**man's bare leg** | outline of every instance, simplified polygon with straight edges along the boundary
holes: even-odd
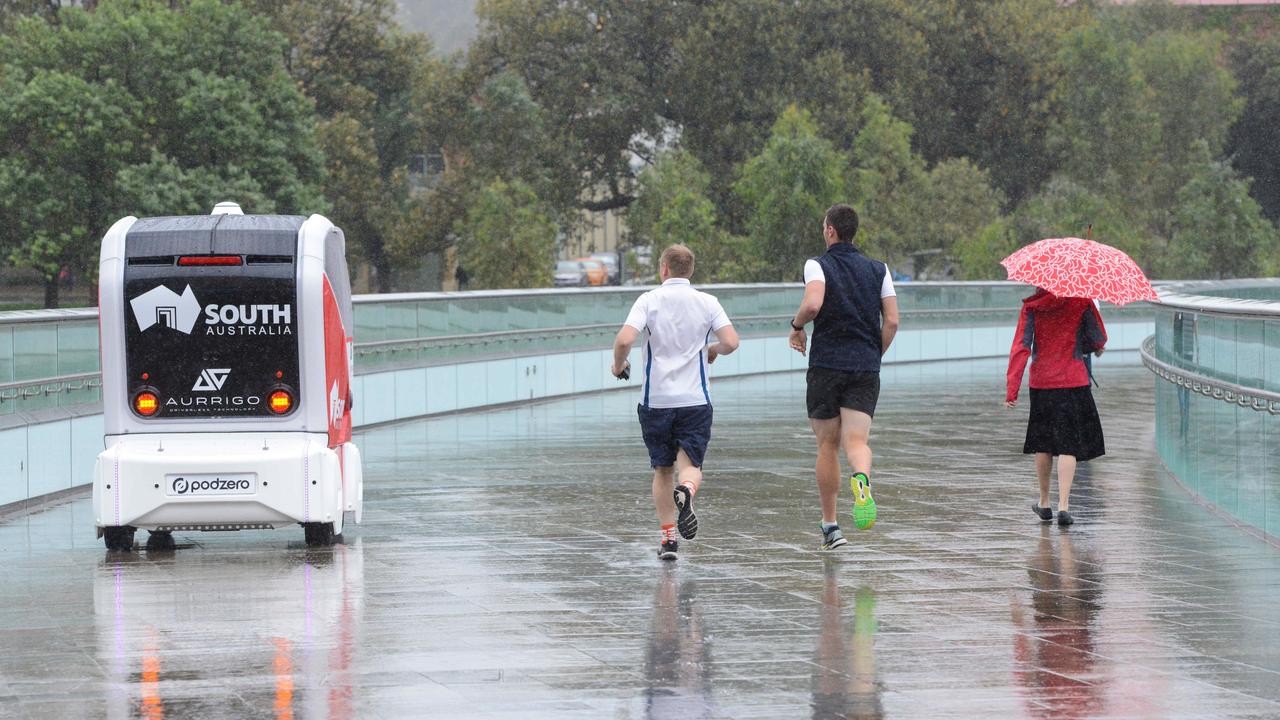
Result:
[[[817,442],[818,452],[815,468],[815,473],[820,495],[823,523],[836,523],[838,494],[841,480],[840,475],[839,453],[841,437],[841,417],[828,419],[811,419],[810,423]]]
[[[1037,504],[1039,507],[1046,508],[1050,506],[1050,482],[1052,470],[1052,454],[1042,452],[1040,453],[1035,453],[1035,463],[1039,492],[1039,500]],[[1061,459],[1060,461],[1060,472],[1061,470]]]
[[[872,462],[872,451],[869,445],[869,433],[872,423],[872,417],[866,413],[846,408],[841,408],[841,422],[840,426],[841,438],[845,454],[853,473],[861,472],[870,477]],[[839,473],[837,468],[837,484]]]
[[[702,473],[700,468],[694,465],[684,449],[680,448],[677,453],[676,464],[678,485],[675,490],[674,497],[677,514],[677,526],[681,537],[688,539],[696,537],[698,526],[697,518],[693,508],[693,498],[697,494],[702,478]]]
[[[673,495],[674,491],[674,482],[675,476],[673,466],[655,468],[652,489],[653,498],[658,519],[661,526],[673,526],[676,520],[676,508]]]
[[[702,472],[700,468],[693,465],[683,448],[678,449],[676,461],[676,468],[678,475],[677,479],[679,484],[689,486],[692,494],[696,495],[702,479]],[[668,496],[672,495],[669,491]]]

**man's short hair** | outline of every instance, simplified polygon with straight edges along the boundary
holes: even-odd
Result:
[[[827,210],[824,217],[824,224],[835,228],[839,242],[851,243],[859,228],[859,219],[857,213],[851,206],[844,204],[835,204]]]
[[[670,276],[680,278],[691,278],[694,268],[694,256],[692,251],[687,247],[681,244],[674,244],[664,250],[660,258],[660,262],[668,267]]]

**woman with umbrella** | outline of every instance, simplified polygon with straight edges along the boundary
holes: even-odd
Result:
[[[1069,510],[1069,495],[1077,464],[1105,454],[1103,432],[1090,387],[1090,372],[1085,360],[1090,353],[1101,355],[1108,337],[1093,297],[1121,304],[1134,300],[1156,298],[1149,282],[1129,257],[1117,249],[1089,240],[1065,238],[1045,240],[1029,245],[1002,261],[1012,279],[1037,285],[1037,292],[1024,300],[1010,355],[1007,376],[1006,407],[1016,406],[1024,372],[1030,359],[1030,412],[1023,453],[1034,454],[1040,498],[1031,508],[1043,522],[1054,519],[1049,495],[1053,458],[1058,457],[1058,524],[1064,526],[1074,523]]]

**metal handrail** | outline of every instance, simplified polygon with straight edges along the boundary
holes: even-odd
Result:
[[[1216,316],[1252,319],[1260,317],[1280,318],[1280,302],[1187,294],[1168,292],[1160,292],[1159,307]]]
[[[68,321],[96,321],[98,317],[98,308],[73,308],[71,309],[52,309],[5,311],[0,312],[0,325],[12,325],[61,322]]]
[[[30,397],[47,396],[61,393],[101,387],[101,373],[95,372],[6,383],[0,384],[0,403],[19,400]]]
[[[629,286],[605,286],[578,288],[550,288],[462,291],[442,291],[407,293],[365,294],[352,296],[354,304],[375,303],[395,303],[440,300],[455,300],[461,298],[495,298],[519,296],[530,296],[579,295],[586,293],[611,295],[637,293],[654,289],[658,285],[633,285]],[[802,290],[803,284],[797,281],[789,283],[754,283],[698,284],[696,288],[713,293],[723,290],[772,290],[785,289]],[[1027,287],[1022,283],[1007,281],[911,281],[910,285],[914,287]]]
[[[1251,388],[1185,370],[1155,358],[1155,336],[1149,336],[1142,344],[1140,352],[1144,365],[1160,378],[1196,393],[1242,407],[1280,416],[1280,393],[1255,388]]]
[[[616,330],[618,323],[598,323],[569,326],[419,337],[366,342],[355,344],[355,351],[361,355],[381,355],[415,348],[426,344],[451,345],[472,345],[506,341],[531,342],[552,334],[558,337],[589,335]],[[0,383],[0,403],[32,397],[101,387],[101,374],[96,372]],[[954,317],[1006,312],[1012,308],[937,308],[931,309],[902,310],[903,317]],[[782,324],[791,319],[791,315],[769,315],[739,316],[733,319],[739,324],[767,323]],[[77,319],[84,319],[90,312],[76,312]]]
[[[599,323],[593,324],[472,333],[424,336],[357,343],[355,349],[371,348],[373,352],[381,352],[380,348],[401,345],[410,345],[437,342],[443,344],[473,340],[523,339],[527,336],[552,333],[563,334],[573,334],[618,329],[620,323]],[[944,308],[901,310],[900,315],[904,317],[923,317],[930,316],[953,317],[991,313],[1006,314],[1018,308],[1011,306],[986,308]],[[735,323],[758,322],[773,322],[782,323],[793,318],[793,314],[776,314],[772,315],[736,316],[730,318]]]

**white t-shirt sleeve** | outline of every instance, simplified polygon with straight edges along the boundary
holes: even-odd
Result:
[[[625,325],[635,328],[636,330],[643,331],[647,324],[647,305],[648,293],[644,293],[637,299],[624,322]]]
[[[881,298],[892,297],[896,297],[896,294],[891,277],[891,274],[886,264],[886,270],[881,289]]]
[[[819,263],[815,259],[810,259],[805,262],[803,271],[804,277],[804,282],[806,285],[817,280],[825,283],[825,275]]]
[[[711,316],[710,323],[712,331],[715,332],[731,324],[730,320],[717,298],[711,296],[709,306],[709,311]]]

